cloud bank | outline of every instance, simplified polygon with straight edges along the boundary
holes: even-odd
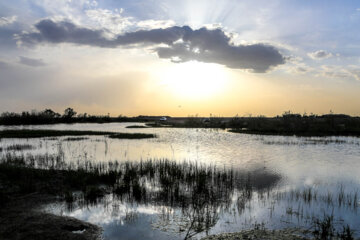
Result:
[[[146,30],[140,30],[117,35],[112,38],[106,37],[106,29],[92,29],[78,26],[71,22],[67,21],[56,22],[49,19],[45,19],[35,24],[35,31],[28,33],[23,33],[17,36],[18,42],[25,45],[34,45],[44,43],[58,44],[61,43],[70,43],[74,44],[108,48],[114,48],[123,46],[134,47],[141,45],[154,46],[154,49],[160,58],[169,59],[174,62],[185,62],[193,60],[209,63],[215,63],[236,69],[245,69],[260,73],[266,72],[272,67],[285,63],[285,59],[279,51],[273,46],[264,44],[238,45],[231,43],[231,39],[222,29],[212,29],[202,28],[194,30],[188,26],[175,26],[171,27]]]

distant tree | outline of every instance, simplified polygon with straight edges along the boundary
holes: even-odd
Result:
[[[45,109],[42,113],[43,116],[46,117],[51,118],[55,118],[60,116],[60,114],[55,112],[51,109]]]
[[[23,111],[21,114],[21,117],[24,118],[31,116],[29,115],[31,114],[27,111]]]
[[[76,116],[77,112],[73,110],[75,109],[69,107],[64,110],[64,114],[63,117],[66,118],[71,118],[75,116]]]
[[[78,114],[78,117],[83,118],[87,118],[88,116],[88,114],[86,113],[82,113],[84,114]]]

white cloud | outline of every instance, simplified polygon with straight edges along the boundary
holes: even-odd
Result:
[[[329,58],[333,56],[332,53],[327,52],[324,50],[319,50],[314,52],[308,53],[308,55],[309,57],[316,60],[325,59]]]
[[[97,1],[87,1],[86,4],[92,7],[97,7],[98,5]]]
[[[116,9],[112,10],[104,9],[90,9],[85,11],[86,15],[89,19],[97,24],[99,28],[104,28],[109,29],[112,33],[117,34],[122,33],[130,28],[147,30],[151,29],[166,28],[170,27],[175,26],[175,22],[172,20],[156,20],[152,19],[140,21],[136,21],[133,17],[127,17],[123,16],[124,9]]]
[[[291,73],[299,74],[303,74],[308,73],[311,69],[308,67],[304,65],[305,66],[297,66],[293,67],[289,70],[291,70]]]
[[[170,27],[175,26],[175,22],[172,20],[154,20],[150,19],[152,20],[146,20],[137,22],[137,26],[142,29],[153,29],[162,28],[166,28]]]
[[[13,16],[9,17],[0,17],[0,27],[3,26],[9,25],[13,23],[17,20],[17,16]]]
[[[314,73],[315,69],[309,66],[304,63],[299,63],[297,64],[290,64],[290,66],[284,66],[285,70],[286,68],[288,72],[294,74],[303,74]]]
[[[298,56],[290,55],[291,56],[287,56],[286,60],[287,64],[282,66],[282,67],[286,72],[294,74],[301,74],[314,73],[315,69],[312,67],[311,67],[305,63],[303,58]]]
[[[360,81],[360,69],[356,69],[358,70],[352,70],[351,72],[353,76],[356,80]]]
[[[319,75],[327,77],[336,78],[341,78],[354,79],[360,81],[360,68],[356,66],[352,65],[347,66],[343,67],[344,66],[323,65],[322,67],[321,65],[321,70]]]
[[[320,75],[328,77],[337,78],[345,78],[349,77],[349,75],[347,71],[342,67],[341,66],[327,65],[323,65],[321,66]]]
[[[32,0],[33,4],[47,13],[48,16],[53,19],[67,19],[78,24],[85,24],[87,16],[84,13],[84,9],[92,9],[97,6],[97,2],[88,0],[65,0],[61,1],[47,0]]]
[[[360,81],[360,68],[357,66],[351,65],[353,66],[350,66],[349,72],[356,80]]]
[[[92,9],[90,10],[86,10],[85,12],[88,17],[99,25],[99,27],[108,29],[113,32],[111,33],[117,34],[121,33],[130,26],[133,25],[133,19],[130,17],[123,17],[121,14],[123,13],[123,9],[116,9],[113,11],[105,9]]]

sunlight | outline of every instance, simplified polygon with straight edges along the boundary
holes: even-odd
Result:
[[[202,63],[194,61],[184,63],[174,64],[169,68],[161,73],[160,77],[162,84],[166,86],[175,94],[183,97],[195,99],[209,97],[220,92],[225,86],[227,82],[228,78],[227,73],[225,68],[221,66],[216,64],[212,64]]]

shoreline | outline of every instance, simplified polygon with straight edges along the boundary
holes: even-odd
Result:
[[[230,233],[224,233],[213,235],[208,236],[201,239],[202,240],[306,240],[311,238],[305,238],[306,231],[301,229],[294,229],[288,228],[290,229],[272,230],[255,228],[253,229],[249,229],[238,232]]]
[[[277,136],[286,136],[307,137],[360,137],[360,133],[346,133],[338,132],[340,133],[328,132],[291,132],[283,131],[285,132],[278,131],[280,132],[272,131],[267,131],[247,130],[230,129],[228,132],[244,134],[258,135]]]

